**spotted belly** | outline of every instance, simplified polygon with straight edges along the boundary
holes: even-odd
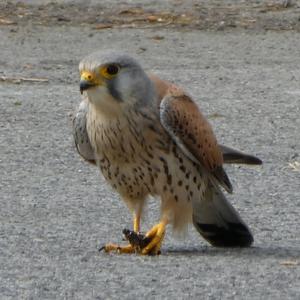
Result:
[[[191,220],[193,200],[202,198],[207,184],[207,177],[204,170],[189,159],[162,128],[154,122],[146,126],[141,119],[137,124],[132,124],[132,118],[105,125],[96,122],[90,126],[88,125],[89,136],[96,153],[96,161],[108,183],[121,195],[124,200],[130,203],[135,203],[138,201],[144,201],[149,195],[156,196],[161,199],[161,207],[162,213],[168,212],[171,221],[175,227],[181,227]],[[138,126],[138,124],[144,124],[144,127]],[[89,128],[94,129],[89,131]]]
[[[105,178],[116,191],[125,199],[133,202],[139,199],[144,199],[149,195],[160,198],[162,202],[162,210],[168,211],[170,215],[170,219],[175,229],[182,228],[191,221],[192,215],[192,203],[195,198],[200,199],[204,196],[205,189],[207,185],[207,177],[201,167],[197,165],[186,157],[177,146],[174,142],[169,152],[162,151],[158,151],[150,157],[143,153],[135,156],[135,159],[121,165],[110,161],[106,155],[99,162],[99,166]]]

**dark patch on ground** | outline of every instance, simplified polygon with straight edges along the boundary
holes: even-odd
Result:
[[[137,5],[131,2],[123,2],[118,5],[114,5],[110,2],[106,2],[92,5],[87,2],[83,3],[73,3],[61,4],[57,3],[35,4],[29,4],[18,2],[8,2],[0,4],[0,25],[22,25],[30,23],[37,25],[50,26],[56,25],[91,26],[96,29],[119,28],[128,28],[161,27],[195,29],[208,30],[241,29],[264,30],[300,30],[300,5],[291,1],[287,6],[285,1],[239,1],[236,3],[222,3],[222,1],[186,1],[174,0],[167,3],[154,5],[151,1],[144,5]]]

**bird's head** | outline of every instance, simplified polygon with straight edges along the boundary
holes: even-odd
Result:
[[[136,105],[145,105],[153,99],[154,95],[154,89],[150,80],[137,61],[126,54],[111,52],[95,52],[83,59],[79,64],[80,78],[80,89],[81,93],[86,92],[90,102],[100,109],[104,109]]]

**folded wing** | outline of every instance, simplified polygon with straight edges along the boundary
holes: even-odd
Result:
[[[75,116],[73,120],[73,135],[75,143],[75,145],[79,154],[87,161],[91,163],[95,164],[95,160],[94,151],[91,146],[89,138],[87,133],[86,126],[86,120],[88,108],[88,104],[87,100],[84,99],[80,104]]]
[[[177,144],[185,154],[188,157],[197,164],[201,164],[217,181],[220,184],[229,192],[232,193],[232,186],[228,177],[223,167],[223,156],[215,136],[209,123],[189,96],[187,95],[180,89],[175,86],[170,86],[166,95],[160,102],[160,119],[163,126]]]

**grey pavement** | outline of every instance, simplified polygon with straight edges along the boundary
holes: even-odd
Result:
[[[266,299],[300,299],[300,113],[300,32],[290,30],[278,31],[232,29],[206,31],[182,28],[157,27],[95,30],[92,26],[68,25],[41,26],[29,23],[20,25],[16,24],[0,26],[0,197],[0,299]],[[220,142],[257,155],[264,161],[263,167],[226,166],[234,187],[234,194],[229,197],[253,232],[255,240],[253,247],[246,249],[219,249],[209,246],[192,227],[185,238],[176,239],[168,229],[161,256],[151,257],[98,253],[97,248],[105,242],[122,242],[122,228],[131,227],[131,216],[124,204],[105,182],[96,168],[84,162],[75,151],[71,131],[71,117],[80,100],[78,84],[78,64],[82,57],[98,49],[122,49],[137,57],[145,68],[185,87],[208,117]],[[144,232],[157,221],[159,201],[151,198],[143,225]],[[13,81],[11,78],[47,78],[46,82]]]

